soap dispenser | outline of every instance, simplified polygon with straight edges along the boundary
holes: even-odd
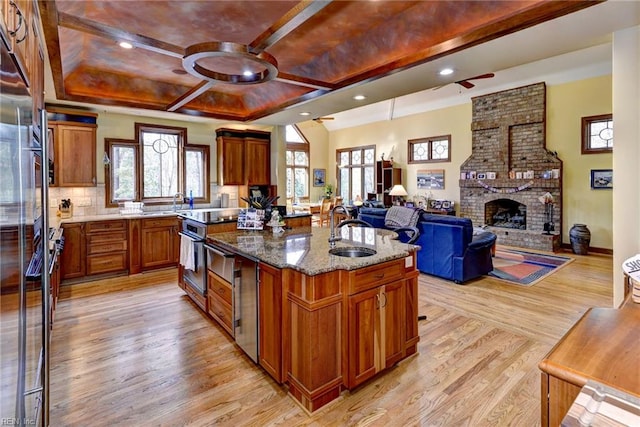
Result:
[[[194,203],[192,190],[190,190],[189,197],[189,209],[193,210],[194,208]]]

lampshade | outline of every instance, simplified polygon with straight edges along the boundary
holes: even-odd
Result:
[[[401,185],[396,185],[390,190],[389,195],[394,196],[407,196],[408,194],[404,187]]]

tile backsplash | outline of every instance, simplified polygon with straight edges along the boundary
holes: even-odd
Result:
[[[56,217],[58,206],[62,199],[71,199],[73,206],[73,217],[119,214],[119,208],[109,208],[105,207],[105,184],[99,184],[95,187],[49,187],[49,216]],[[210,192],[211,196],[211,201],[207,204],[196,204],[194,208],[200,208],[219,207],[219,202],[222,193],[229,194],[229,207],[238,207],[238,188],[235,186],[219,186],[216,184],[211,184]],[[145,210],[151,211],[156,210],[166,210],[171,207],[171,202],[170,204],[151,206],[145,206]],[[182,207],[183,209],[189,206],[185,203]]]

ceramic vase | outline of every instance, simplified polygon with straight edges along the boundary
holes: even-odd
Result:
[[[591,233],[585,224],[574,224],[570,230],[569,234],[570,238],[572,249],[575,254],[582,255],[587,255],[591,237]]]

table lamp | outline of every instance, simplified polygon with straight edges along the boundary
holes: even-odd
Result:
[[[396,185],[390,190],[389,195],[392,196],[392,200],[396,205],[396,201],[398,205],[404,204],[404,196],[407,196],[408,194],[406,190],[402,185],[398,184],[399,185]]]

